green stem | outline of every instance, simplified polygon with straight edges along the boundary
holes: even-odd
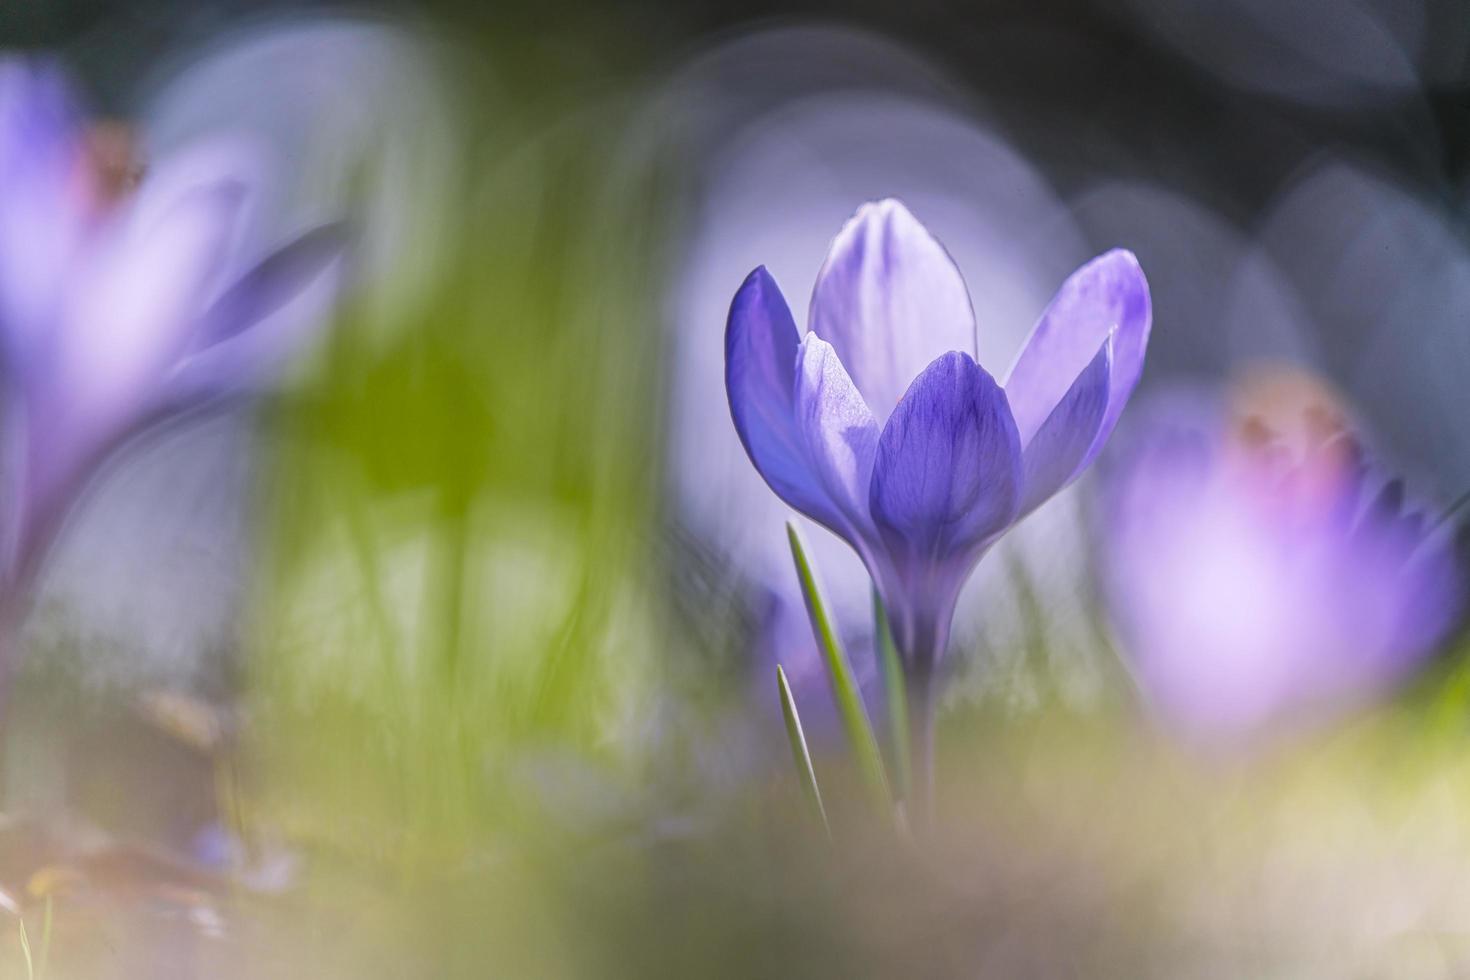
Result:
[[[899,799],[906,801],[910,798],[912,787],[910,773],[910,737],[906,686],[902,663],[898,653],[887,614],[880,595],[875,587],[873,593],[874,625],[874,641],[882,671],[887,712],[889,756]]]
[[[911,673],[907,683],[907,711],[909,723],[909,763],[911,788],[908,799],[915,823],[920,826],[927,826],[932,822],[934,809],[934,768],[935,712],[932,671],[927,669]]]
[[[909,798],[914,824],[921,827],[932,823],[935,804],[935,733],[937,716],[935,676],[941,656],[947,643],[948,625],[932,617],[916,617],[903,624],[896,639],[904,655],[905,683],[908,720],[911,793]]]

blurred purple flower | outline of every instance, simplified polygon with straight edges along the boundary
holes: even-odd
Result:
[[[1168,725],[1200,743],[1228,743],[1274,730],[1304,727],[1324,715],[1348,708],[1390,688],[1424,660],[1455,619],[1459,577],[1448,541],[1427,534],[1424,517],[1405,506],[1402,480],[1385,480],[1362,462],[1362,451],[1321,389],[1294,375],[1279,375],[1270,384],[1278,393],[1263,402],[1258,391],[1232,417],[1194,402],[1170,402],[1155,423],[1145,427],[1110,481],[1103,558],[1109,606],[1128,663],[1151,705]]]
[[[0,62],[0,337],[5,357],[6,494],[4,519],[3,587],[8,601],[23,589],[85,479],[112,449],[145,426],[250,380],[290,343],[286,319],[276,315],[329,274],[342,252],[337,228],[322,227],[285,246],[230,283],[222,280],[248,188],[226,165],[203,174],[197,159],[164,162],[138,184],[119,128],[87,127],[58,70],[13,58]]]
[[[844,538],[862,558],[889,612],[910,682],[916,732],[927,738],[933,670],[943,653],[958,592],[983,554],[1007,529],[1077,477],[1103,446],[1140,374],[1151,320],[1148,287],[1133,255],[1124,251],[1109,252],[1074,272],[1040,318],[1003,387],[974,360],[976,324],[966,286],[949,255],[899,202],[889,200],[863,206],[838,235],[814,286],[807,336],[800,337],[787,303],[763,266],[752,272],[733,299],[726,333],[726,383],[734,423],[753,464],[780,498]]]

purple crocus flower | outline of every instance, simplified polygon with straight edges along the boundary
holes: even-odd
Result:
[[[1228,745],[1310,725],[1383,693],[1420,665],[1455,619],[1459,578],[1448,542],[1426,531],[1430,522],[1406,503],[1402,481],[1387,479],[1363,461],[1363,451],[1325,389],[1292,373],[1255,382],[1230,411],[1200,398],[1171,398],[1133,437],[1110,477],[1102,558],[1108,603],[1124,656],[1152,710],[1169,728],[1202,745]]]
[[[300,323],[296,302],[304,294],[317,292],[342,253],[336,228],[321,228],[294,241],[248,271],[225,278],[247,191],[231,161],[198,156],[163,162],[141,175],[128,166],[116,132],[86,127],[59,71],[16,59],[0,61],[0,336],[5,362],[6,488],[0,578],[7,627],[13,628],[31,578],[74,498],[102,459],[141,428],[250,380],[288,348]]]
[[[816,280],[805,338],[800,336],[785,298],[763,266],[750,274],[733,299],[726,334],[726,385],[733,418],[745,449],[768,485],[787,503],[837,533],[858,551],[889,612],[908,678],[919,772],[928,768],[933,673],[944,651],[958,592],[985,551],[1010,527],[1076,478],[1099,453],[1139,377],[1152,318],[1148,286],[1134,256],[1123,250],[1108,252],[1075,272],[1044,311],[1003,386],[974,359],[976,322],[965,284],[946,251],[899,202],[890,200],[864,205],[839,233]]]

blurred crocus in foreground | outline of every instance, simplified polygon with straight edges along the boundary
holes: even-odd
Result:
[[[311,232],[230,281],[222,281],[247,191],[228,159],[203,167],[198,159],[162,162],[141,174],[131,164],[125,138],[115,129],[87,126],[58,71],[26,61],[0,60],[0,330],[5,358],[6,493],[3,514],[4,551],[0,569],[5,631],[14,633],[31,579],[68,509],[92,472],[111,450],[146,426],[255,379],[288,346],[299,323],[284,314],[300,294],[324,280],[342,252],[334,228]],[[6,648],[2,672],[16,653]]]
[[[1231,743],[1304,727],[1384,693],[1425,660],[1451,625],[1457,612],[1458,572],[1445,536],[1432,534],[1433,518],[1405,504],[1403,482],[1386,478],[1364,463],[1360,444],[1347,428],[1346,416],[1323,387],[1296,374],[1271,373],[1242,388],[1228,410],[1195,400],[1171,400],[1123,454],[1109,487],[1102,558],[1111,613],[1129,665],[1152,708],[1169,727],[1198,743]]]
[[[1134,256],[1122,250],[1104,254],[1073,274],[1044,312],[1002,387],[974,358],[976,323],[968,292],[949,255],[900,203],[890,200],[864,206],[837,235],[814,288],[807,335],[803,338],[778,287],[762,266],[751,273],[734,298],[726,329],[726,383],[732,415],[745,449],[768,484],[787,503],[842,536],[861,556],[890,615],[908,683],[916,778],[927,781],[931,756],[933,675],[944,650],[958,592],[983,554],[1007,529],[1077,477],[1101,450],[1141,372],[1152,315],[1147,285]]]

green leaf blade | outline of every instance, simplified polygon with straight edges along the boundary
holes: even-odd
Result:
[[[777,670],[778,688],[786,730],[796,770],[810,804],[830,838],[830,830],[810,754],[805,738],[796,704],[783,668],[778,663]]]
[[[886,813],[893,803],[879,746],[850,663],[837,636],[798,530],[794,523],[787,522],[788,536],[798,576],[815,636],[829,678],[831,691],[862,778],[877,803]]]

